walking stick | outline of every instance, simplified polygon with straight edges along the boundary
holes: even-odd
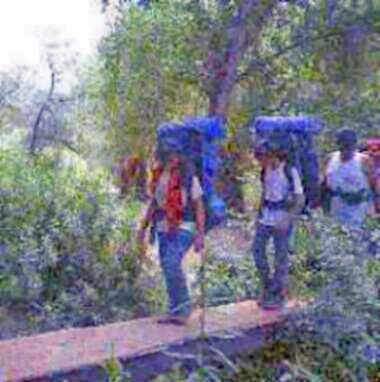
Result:
[[[200,289],[201,293],[200,298],[200,307],[201,311],[200,316],[200,336],[201,340],[199,350],[199,363],[202,368],[204,364],[204,342],[206,333],[205,328],[206,310],[206,306],[205,302],[206,298],[206,290],[205,267],[206,263],[205,258],[205,248],[203,247],[200,251],[201,260],[200,275]]]

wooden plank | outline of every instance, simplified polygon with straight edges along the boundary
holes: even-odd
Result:
[[[141,369],[148,375],[149,363],[151,371],[157,370],[158,365],[161,361],[161,367],[165,365],[163,348],[183,349],[195,346],[200,333],[200,311],[195,311],[187,326],[157,325],[155,317],[145,318],[95,327],[64,330],[33,336],[4,341],[0,341],[0,382],[12,382],[38,380],[37,378],[66,374],[76,375],[72,371],[99,371],[98,365],[102,365],[111,355],[111,349],[114,348],[114,356],[124,361],[138,360],[140,367],[135,367],[137,374],[142,374]],[[263,311],[257,305],[255,301],[247,301],[207,309],[205,330],[208,336],[216,336],[221,333],[233,330],[248,331],[281,322],[287,314],[302,306],[302,303],[293,300],[288,303],[286,308],[281,311]]]

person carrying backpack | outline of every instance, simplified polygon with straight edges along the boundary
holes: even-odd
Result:
[[[158,321],[160,323],[168,323],[180,325],[185,324],[191,312],[191,302],[185,276],[181,267],[182,260],[192,245],[197,252],[202,251],[204,244],[205,214],[202,198],[202,190],[200,182],[191,165],[181,153],[181,147],[172,146],[167,151],[156,153],[157,158],[153,180],[155,184],[151,184],[151,198],[147,209],[138,232],[138,239],[140,243],[144,242],[146,230],[151,223],[155,224],[158,238],[160,264],[163,272],[170,304],[169,314]]]
[[[263,287],[259,303],[263,308],[270,309],[281,308],[284,302],[288,273],[288,258],[289,236],[296,218],[303,208],[305,199],[300,175],[295,167],[290,164],[288,156],[291,144],[288,135],[284,135],[274,140],[266,141],[255,154],[262,166],[261,180],[262,184],[262,193],[261,204],[256,225],[256,232],[253,247],[253,254]],[[275,251],[275,265],[274,274],[271,279],[266,248],[268,241],[273,236]]]
[[[371,207],[373,202],[373,195],[377,195],[377,187],[373,169],[373,164],[371,159],[368,155],[361,153],[357,150],[357,136],[354,130],[345,129],[338,132],[336,142],[340,150],[331,153],[329,156],[323,172],[323,184],[325,204],[325,211],[338,221],[344,225],[356,228],[360,228],[371,211]],[[380,208],[378,198],[375,202],[376,210]]]

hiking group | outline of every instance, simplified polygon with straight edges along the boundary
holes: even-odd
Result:
[[[254,261],[263,287],[258,304],[265,309],[276,309],[282,307],[286,298],[291,240],[296,220],[301,214],[308,214],[311,209],[322,207],[325,212],[342,224],[361,229],[367,216],[380,214],[380,140],[372,139],[359,153],[357,134],[352,130],[341,130],[336,137],[337,151],[330,154],[320,172],[313,138],[322,131],[322,123],[316,119],[305,117],[259,117],[253,126],[254,138],[254,155],[261,167],[262,196],[257,217],[252,249]],[[184,325],[192,311],[191,300],[181,265],[183,258],[192,246],[204,257],[204,237],[206,232],[226,218],[225,205],[214,190],[220,164],[219,143],[225,136],[224,124],[218,118],[195,118],[185,120],[183,124],[164,124],[159,127],[156,148],[149,187],[149,202],[138,232],[138,241],[144,243],[148,227],[151,241],[158,239],[159,258],[165,281],[169,300],[169,314],[157,322]],[[274,271],[271,278],[266,246],[273,237],[275,252]]]

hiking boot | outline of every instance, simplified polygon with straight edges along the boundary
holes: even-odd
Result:
[[[284,306],[284,299],[281,295],[277,294],[278,295],[273,295],[264,302],[261,306],[264,310],[275,310],[282,309]]]
[[[264,305],[266,300],[268,300],[269,296],[269,287],[264,286],[261,291],[260,294],[260,295],[257,301],[258,306],[262,307]]]
[[[274,289],[269,289],[265,297],[260,306],[264,309],[267,310],[274,310],[283,308],[285,300],[285,296],[283,292],[272,290]]]

